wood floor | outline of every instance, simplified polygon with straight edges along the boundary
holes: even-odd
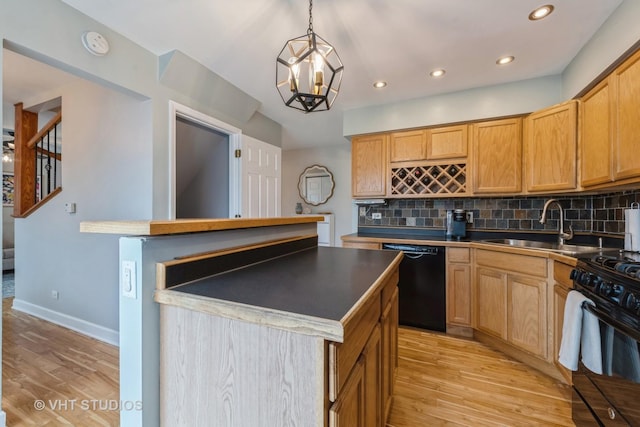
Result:
[[[401,327],[399,333],[399,363],[394,400],[387,427],[457,426],[511,426],[572,426],[570,405],[571,389],[531,368],[477,342]]]
[[[119,355],[118,348],[58,326],[11,309],[12,298],[4,298],[3,303],[2,379],[2,407],[7,416],[7,426],[117,426],[119,422],[119,411],[110,409],[119,403]],[[36,400],[44,401],[44,409],[38,410]]]
[[[570,417],[569,388],[477,342],[401,327],[399,334],[399,364],[395,398],[387,427],[488,426],[573,426]],[[7,412],[7,426],[118,426],[119,412],[106,410],[84,410],[80,406],[83,401],[118,402],[118,348],[10,309],[12,299],[3,299],[2,408]],[[45,410],[36,410],[33,403],[39,399],[45,402]],[[57,402],[67,402],[67,408],[51,408]],[[72,399],[76,401],[75,408],[70,407]]]

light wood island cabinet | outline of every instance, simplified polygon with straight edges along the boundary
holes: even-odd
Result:
[[[388,135],[384,134],[372,135],[353,137],[351,154],[352,162],[352,195],[354,198],[365,197],[383,197],[386,195],[387,169],[388,164],[387,155]]]
[[[477,194],[508,193],[519,193],[522,189],[522,118],[509,118],[511,119],[497,120],[472,124],[472,147],[473,193]]]
[[[384,427],[393,397],[393,385],[397,363],[398,293],[398,266],[403,255],[396,251],[360,251],[341,248],[317,247],[315,237],[304,236],[235,250],[200,254],[158,264],[158,289],[154,299],[160,303],[161,340],[160,373],[161,425],[271,426],[276,425],[332,427]],[[217,275],[197,275],[211,268],[224,268]],[[233,267],[245,262],[248,256],[256,262],[239,269]]]
[[[573,100],[532,113],[525,119],[524,148],[526,191],[531,192],[545,192],[577,189],[577,101]]]

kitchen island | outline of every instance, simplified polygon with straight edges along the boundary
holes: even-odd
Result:
[[[155,300],[160,303],[161,329],[161,425],[269,426],[278,425],[305,426],[384,426],[390,405],[397,346],[397,294],[398,266],[402,256],[401,252],[319,247],[315,238],[301,238],[273,242],[166,262],[158,266],[159,280]],[[217,272],[209,276],[210,268]]]
[[[205,337],[215,350],[223,336],[234,337],[230,342],[239,343],[240,328],[256,328],[260,331],[251,342],[243,341],[250,352],[232,354],[254,354],[261,362],[266,337],[272,337],[279,345],[271,345],[268,350],[279,352],[281,365],[271,365],[273,369],[283,368],[283,383],[305,387],[304,393],[280,394],[281,405],[287,405],[289,418],[270,423],[261,419],[254,423],[244,423],[234,410],[234,418],[217,423],[207,419],[206,425],[321,425],[320,421],[305,418],[310,413],[322,420],[332,417],[343,425],[356,425],[341,415],[352,409],[356,412],[356,419],[366,414],[351,403],[365,397],[364,384],[383,393],[378,411],[368,412],[365,425],[379,425],[389,408],[395,359],[397,320],[397,268],[401,254],[387,252],[392,259],[370,258],[372,264],[344,265],[339,276],[325,277],[325,289],[330,290],[342,283],[363,285],[334,298],[336,313],[297,312],[279,307],[264,307],[245,301],[224,300],[193,293],[176,299],[176,285],[220,273],[220,266],[239,272],[246,265],[267,266],[264,260],[285,258],[288,252],[315,252],[326,261],[317,263],[316,270],[298,269],[295,279],[301,275],[307,278],[297,284],[308,284],[310,277],[328,270],[363,251],[337,248],[317,248],[317,223],[323,216],[298,216],[286,218],[119,221],[96,221],[80,223],[81,232],[120,235],[119,246],[120,401],[139,402],[139,410],[120,412],[120,426],[160,426],[161,365],[160,354],[168,349],[161,337],[161,308],[228,323],[227,335],[202,334],[194,340],[198,345],[178,345],[185,355],[200,348]],[[257,387],[255,365],[246,362],[242,368],[234,364],[234,374],[223,384],[198,390],[202,393],[222,389],[225,398],[238,396],[240,380]],[[203,407],[210,405],[213,394],[185,394],[180,402],[196,398]],[[356,280],[364,270],[378,271],[378,276],[366,286]],[[303,300],[311,305],[332,293],[318,291]],[[278,269],[282,281],[291,281],[294,271],[287,266]],[[302,373],[289,369],[291,363],[299,367],[305,364],[301,360],[312,361]],[[203,374],[210,365],[200,362],[193,372]],[[376,369],[380,364],[371,361],[378,358],[389,363],[388,369]],[[281,292],[275,301],[292,297],[288,292]],[[196,268],[199,257],[208,274]],[[321,384],[327,396],[317,401]],[[185,421],[165,425],[198,425]],[[372,324],[372,331],[366,338],[363,331]],[[268,396],[271,392],[261,388],[260,396]],[[316,393],[312,398],[305,395],[309,388]],[[230,261],[226,254],[240,254]],[[304,288],[298,288],[298,297],[304,294]],[[290,396],[302,399],[300,406]],[[304,343],[302,347],[295,345],[296,340]],[[369,389],[367,396],[378,394]],[[218,263],[224,254],[226,262]],[[355,258],[367,259],[369,254]],[[257,259],[267,253],[262,262]],[[384,268],[375,270],[373,264]],[[307,355],[307,347],[314,351]],[[228,363],[239,359],[229,358]]]

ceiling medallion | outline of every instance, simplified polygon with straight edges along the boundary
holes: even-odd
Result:
[[[281,51],[276,62],[276,86],[281,97],[286,106],[300,110],[306,113],[329,110],[339,93],[344,67],[334,47],[313,31],[312,14],[312,0],[309,0],[309,26],[306,34],[287,41]]]

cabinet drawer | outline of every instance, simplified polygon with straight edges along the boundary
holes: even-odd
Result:
[[[469,263],[470,261],[470,248],[447,248],[447,256],[448,262]]]
[[[379,323],[380,315],[380,298],[377,292],[373,297],[369,298],[365,303],[344,325],[344,343],[329,342],[329,399],[334,402],[345,383],[353,367],[358,359],[374,328]]]
[[[517,272],[533,276],[547,277],[547,259],[533,256],[522,255],[486,250],[477,250],[476,255],[476,264],[496,268],[502,270]]]

